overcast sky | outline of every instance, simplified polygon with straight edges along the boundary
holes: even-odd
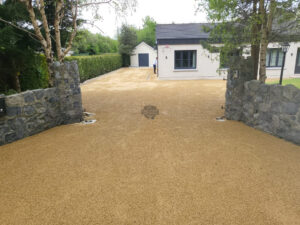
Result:
[[[142,26],[142,19],[147,15],[152,17],[158,23],[181,23],[202,22],[206,22],[206,15],[203,13],[199,13],[195,14],[196,9],[196,5],[195,0],[137,0],[138,4],[135,11],[130,13],[126,16],[122,18],[117,18],[114,11],[105,6],[100,9],[100,13],[103,18],[102,21],[96,22],[94,27],[88,25],[84,26],[94,33],[101,33],[110,37],[115,38],[116,36],[117,28],[123,23],[131,24],[139,28]],[[83,14],[84,18],[92,20],[91,12],[86,12]]]

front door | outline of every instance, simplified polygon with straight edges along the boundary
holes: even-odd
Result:
[[[297,56],[296,61],[295,72],[296,74],[300,74],[300,48],[298,48]]]
[[[140,67],[149,67],[149,54],[138,54],[139,66]]]

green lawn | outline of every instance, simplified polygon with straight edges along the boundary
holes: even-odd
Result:
[[[284,79],[283,81],[283,85],[291,84],[295,86],[300,89],[300,78],[295,78],[291,79]],[[267,81],[267,83],[272,84],[280,83],[279,82],[279,78],[278,81],[272,80],[271,81]]]

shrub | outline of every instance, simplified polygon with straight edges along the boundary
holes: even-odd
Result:
[[[42,88],[48,88],[48,82],[49,78],[48,69],[45,56],[37,54],[30,52],[24,55],[10,54],[6,52],[0,52],[0,93],[9,94],[13,93],[14,86],[13,83],[13,75],[17,75],[19,79],[21,90],[22,91],[37,89]]]
[[[65,60],[68,61],[76,60],[77,61],[80,75],[80,78],[81,82],[109,72],[117,69],[121,67],[122,67],[122,59],[121,55],[117,54],[101,54],[103,55],[85,56],[74,56],[66,57]]]
[[[23,67],[20,72],[21,73],[20,78],[19,77],[22,91],[37,89],[42,88],[47,88],[48,86],[49,77],[48,70],[48,66],[46,61],[46,57],[43,55],[36,55],[30,59],[26,59]]]

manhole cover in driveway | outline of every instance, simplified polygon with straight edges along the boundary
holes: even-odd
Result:
[[[159,109],[158,111],[157,107],[150,105],[145,106],[142,110],[141,113],[142,114],[148,119],[155,119],[156,115],[159,115]]]

